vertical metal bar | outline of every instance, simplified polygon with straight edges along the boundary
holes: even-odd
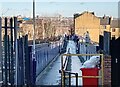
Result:
[[[19,68],[18,66],[19,70],[18,74],[19,78],[18,76],[19,80],[19,85],[24,85],[24,80],[23,71],[24,73],[23,68],[23,55],[22,46],[23,42],[22,44],[22,37],[21,39],[19,35],[18,44],[18,57],[19,61],[18,62]]]
[[[25,39],[24,45],[25,49],[25,72],[26,80],[26,84],[30,85],[31,83],[30,70],[30,61],[28,51],[28,35],[27,35],[24,37]]]
[[[20,52],[21,54],[20,49],[20,39],[21,38],[17,39],[17,43],[18,53],[18,61],[19,59],[18,64],[17,69],[18,67],[17,75],[18,73],[17,78],[19,78],[17,81],[17,85],[21,85],[21,69],[20,71],[21,65],[20,67],[21,63],[20,64],[21,60],[21,57]]]
[[[86,54],[87,54],[87,44],[85,42]],[[87,55],[86,56],[86,62],[87,60]]]
[[[65,74],[66,74],[64,70],[63,72],[63,82],[64,86],[62,87],[65,87]]]
[[[20,38],[20,46],[21,52],[20,50],[21,59],[21,63],[20,61],[21,67],[21,78],[22,76],[21,80],[21,84],[24,85],[24,65],[23,52],[23,38]]]
[[[29,48],[28,53],[30,61],[30,71],[31,75],[30,73],[31,79],[31,84],[34,85],[35,85],[36,79],[36,63],[33,59],[32,61],[32,46],[30,46],[29,45],[28,50]]]
[[[35,63],[35,67],[34,67],[34,65],[33,65],[33,68],[35,68],[35,69],[32,69],[36,71],[36,58],[35,58],[35,0],[33,0],[33,55],[32,55],[32,59],[34,64]],[[36,74],[34,73],[34,74]],[[35,75],[35,76],[37,76]]]
[[[1,24],[2,22],[1,21],[2,21],[1,17],[0,17],[0,48],[2,48],[2,24]],[[0,49],[0,63],[2,62],[2,49]],[[1,64],[0,64],[1,65]],[[2,66],[1,67],[2,67]]]
[[[35,85],[36,77],[36,62],[34,58],[33,60],[33,85]]]
[[[29,51],[28,42],[28,35],[24,36],[27,38],[25,38],[26,42],[26,52],[27,54],[26,55],[28,59],[28,72],[29,74],[28,75],[29,85],[32,85],[32,81],[31,72],[32,67],[31,69],[31,60]],[[36,60],[34,58],[33,62],[34,60],[34,68],[33,66],[34,70],[34,84],[36,80]]]
[[[2,20],[0,16],[0,49],[1,47],[0,52],[0,65],[2,71],[2,61],[3,63],[2,58]],[[2,75],[0,76],[3,80],[2,76],[4,75]],[[3,74],[3,71],[2,72]]]
[[[23,57],[23,73],[24,85],[25,83],[25,57],[24,54],[25,56],[25,52],[24,43],[25,39],[22,37],[22,45]]]
[[[61,57],[61,87],[62,87],[62,73],[63,75],[62,66],[62,54]]]
[[[76,87],[78,87],[78,73],[75,73],[76,79]]]
[[[101,64],[102,68],[102,87],[104,84],[104,61],[103,56],[104,58],[103,53],[101,56],[102,60],[101,58],[101,62],[102,66]]]
[[[8,41],[7,39],[8,44],[7,42],[8,46],[8,57],[9,69],[8,73],[9,77],[9,84],[10,82],[10,68],[11,70],[10,65],[10,46],[9,39],[9,35],[7,35]]]
[[[61,74],[61,86],[64,87],[63,78],[63,55],[61,55],[61,71],[62,69]]]
[[[33,59],[37,60],[35,58],[35,0],[33,0]]]
[[[13,19],[11,17],[10,22],[10,30],[11,34],[10,32],[11,39],[11,43],[10,41],[11,45],[10,44],[11,48],[11,77],[10,82],[13,86],[14,82],[14,65],[12,64],[14,64],[13,60],[14,62],[13,51]]]
[[[71,87],[71,73],[69,71],[68,75],[69,73],[69,87]]]
[[[7,77],[8,77],[7,70],[7,18],[5,18],[5,35],[4,39],[5,47],[4,45],[5,50],[5,54],[4,52],[5,56],[4,60],[5,70],[5,84],[6,86],[8,82]]]
[[[18,53],[17,40],[17,17],[14,17],[14,36],[15,48],[15,56],[16,62],[15,60],[16,65],[15,63],[16,67],[15,69],[16,69],[15,75],[16,81],[15,79],[16,86],[18,84],[17,80],[18,82],[17,74],[18,76]]]
[[[36,79],[36,65],[35,68],[33,68],[35,64],[34,60],[32,60],[32,46],[28,46],[28,53],[30,61],[30,67],[31,67],[30,71],[31,75],[30,73],[31,79],[31,84],[34,85],[35,85]],[[35,69],[35,70],[34,71],[34,69]],[[35,72],[35,73],[34,74],[34,72]]]

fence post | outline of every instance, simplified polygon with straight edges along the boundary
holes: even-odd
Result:
[[[10,82],[12,86],[14,83],[14,65],[12,64],[14,64],[13,60],[14,62],[13,51],[13,19],[11,17],[10,22],[10,30],[11,34],[10,32],[11,40],[10,45],[11,43],[10,47],[11,45],[11,76],[10,74],[11,78],[10,76]]]
[[[30,67],[30,60],[28,50],[28,35],[25,35],[24,40],[24,45],[25,59],[25,75],[26,83],[27,85],[31,85],[31,81],[30,70],[31,72]]]
[[[18,49],[17,44],[18,46],[17,41],[17,17],[14,17],[14,39],[15,51],[15,57],[16,61],[15,59],[16,66],[15,70],[16,68],[16,72],[15,76],[16,80],[15,81],[16,85],[18,85],[18,77],[17,79],[18,75]]]
[[[17,61],[17,71],[18,69],[17,74],[17,79],[18,77],[17,81],[17,85],[21,85],[20,82],[21,84],[21,79],[20,66],[21,57],[20,54],[20,41],[21,40],[17,39],[17,43],[18,53],[18,60],[20,61]]]
[[[0,65],[2,71],[2,61],[3,63],[2,58],[2,20],[0,16],[0,49],[1,47],[0,52]],[[3,75],[0,76],[2,78],[1,81],[3,79],[2,76]],[[2,72],[3,74],[3,71]]]
[[[68,75],[69,73],[69,87],[71,87],[71,73],[69,71]]]
[[[78,87],[78,73],[75,73],[76,79],[76,87]]]
[[[35,81],[34,78],[33,65],[34,65],[32,59],[32,46],[29,46],[28,49],[28,54],[30,61],[30,73],[31,79],[31,83],[33,86]],[[36,77],[36,76],[35,75],[35,77]]]
[[[9,35],[7,35],[7,39],[8,49],[8,54],[7,52],[8,57],[9,69],[8,73],[9,77],[8,75],[9,79],[9,84],[10,82],[10,46],[9,39]]]
[[[18,75],[19,76],[18,79],[19,77],[18,85],[24,85],[24,81],[23,70],[23,53],[22,44],[23,44],[21,39],[23,39],[19,37],[18,42],[18,60],[19,58],[18,64],[19,68],[18,66],[19,70]]]
[[[4,41],[4,45],[5,51],[4,52],[5,56],[4,60],[5,72],[5,85],[7,85],[8,81],[7,76],[8,78],[7,67],[7,18],[5,18],[5,32]]]
[[[63,71],[63,84],[64,86],[62,87],[65,87],[65,71]]]
[[[20,67],[21,65],[21,75],[22,79],[21,80],[21,84],[24,85],[24,59],[23,55],[24,57],[23,52],[24,52],[23,49],[23,38],[24,37],[20,38],[20,46],[21,52],[20,50],[21,54],[21,60],[20,65],[21,63]]]
[[[33,59],[33,85],[35,85],[36,79],[36,61],[37,60]]]

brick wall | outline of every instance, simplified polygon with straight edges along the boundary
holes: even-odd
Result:
[[[99,33],[100,29],[99,31],[100,27],[100,19],[94,15],[89,12],[84,12],[84,13],[79,16],[80,17],[75,18],[75,34],[79,35],[80,36],[84,36],[84,32],[85,34],[87,30],[89,33],[90,39],[95,42],[99,42]]]
[[[109,86],[110,87],[111,85],[111,56],[104,56],[104,85]]]

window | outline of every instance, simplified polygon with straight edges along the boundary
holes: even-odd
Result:
[[[115,32],[115,29],[112,29],[112,32]]]

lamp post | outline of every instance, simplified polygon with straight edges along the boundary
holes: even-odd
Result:
[[[33,53],[32,57],[33,67],[33,75],[32,73],[33,77],[33,81],[32,79],[33,83],[32,81],[33,85],[35,85],[36,79],[36,64],[35,51],[35,0],[33,0]]]
[[[35,0],[33,0],[33,59],[35,59]]]

